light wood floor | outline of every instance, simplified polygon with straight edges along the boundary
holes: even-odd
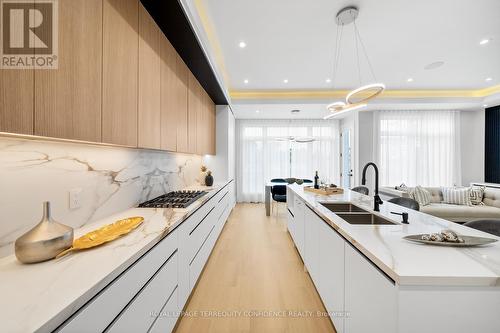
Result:
[[[178,324],[176,333],[196,332],[336,332],[328,318],[317,316],[317,311],[325,311],[320,299],[308,275],[304,270],[303,265],[289,235],[286,230],[284,206],[280,207],[280,217],[266,217],[264,206],[260,204],[238,204],[228,220],[186,309],[189,316],[184,316]],[[291,317],[289,311],[295,311]]]

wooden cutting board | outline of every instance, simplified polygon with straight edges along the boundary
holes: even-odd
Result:
[[[337,187],[332,187],[316,189],[312,186],[305,186],[304,189],[306,191],[311,192],[322,195],[342,194],[345,191],[341,188]]]

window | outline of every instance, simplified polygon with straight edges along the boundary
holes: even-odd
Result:
[[[288,120],[237,120],[237,177],[238,201],[255,202],[262,202],[264,198],[264,192],[265,184],[273,178],[286,178],[290,177],[306,179],[313,179],[315,171],[319,171],[320,179],[326,182],[335,182],[338,174],[338,155],[337,151],[338,139],[337,121],[311,120],[292,121]],[[300,143],[286,140],[290,137],[312,137],[315,141],[308,143]]]
[[[376,151],[380,172],[380,185],[393,186],[403,183],[409,186],[450,186],[460,184],[460,137],[459,133],[460,125],[460,113],[456,111],[377,111],[375,115],[375,131]]]

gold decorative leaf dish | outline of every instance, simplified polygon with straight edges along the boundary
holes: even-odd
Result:
[[[144,221],[144,217],[131,217],[125,219],[119,220],[111,224],[105,225],[74,240],[71,248],[65,250],[55,257],[58,258],[63,256],[73,251],[74,251],[92,248],[114,240],[122,236],[127,234],[139,226]]]

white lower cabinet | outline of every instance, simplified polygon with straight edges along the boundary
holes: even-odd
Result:
[[[345,333],[361,333],[365,332],[382,333],[397,333],[397,290],[394,282],[387,277],[377,268],[361,254],[349,244],[345,244],[345,310],[349,315],[345,320]]]
[[[392,280],[382,272],[369,260],[360,253],[335,230],[296,196],[294,200],[294,217],[289,212],[289,230],[308,270],[312,280],[338,333],[363,333],[367,332],[397,333],[397,288]]]
[[[178,310],[179,312],[177,301],[178,303],[178,287],[176,287],[161,310],[156,320],[151,327],[148,333],[164,333],[171,332],[175,326],[178,318]]]
[[[179,311],[183,309],[206,263],[222,229],[234,205],[234,183],[230,182],[198,209],[186,220],[122,273],[96,296],[63,323],[56,331],[72,333],[77,332],[159,332],[166,333],[172,331],[178,319]]]
[[[304,263],[315,285],[317,286],[319,282],[319,267],[320,263],[319,244],[319,229],[321,224],[324,224],[324,221],[317,216],[312,210],[305,206],[304,213]]]
[[[177,289],[177,250],[136,296],[115,320],[111,327],[107,332],[114,333],[128,332],[132,333],[139,332],[147,332],[159,315],[163,306],[167,303],[175,289]]]
[[[344,327],[344,261],[345,241],[341,236],[326,223],[321,223],[319,227],[319,282],[317,286],[318,291],[322,299],[327,311],[328,311],[336,329],[337,333],[344,333]]]
[[[295,198],[294,207],[294,232],[292,235],[294,241],[297,249],[302,258],[304,257],[304,212],[305,207],[304,202],[297,198]]]

